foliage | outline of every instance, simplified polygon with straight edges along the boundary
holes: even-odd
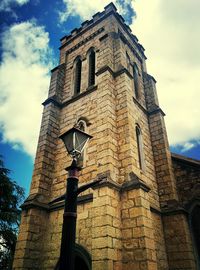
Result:
[[[24,189],[17,185],[17,183],[11,180],[9,176],[10,170],[4,167],[4,162],[3,164],[2,156],[0,156],[0,269],[7,270],[11,269],[17,236],[20,219],[21,210],[19,208],[20,204],[24,198]]]

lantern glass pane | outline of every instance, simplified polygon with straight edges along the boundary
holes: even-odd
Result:
[[[83,150],[85,145],[89,139],[89,136],[88,138],[87,134],[76,132],[75,133],[75,151],[79,153],[80,154],[81,154]]]
[[[63,135],[63,140],[67,150],[69,153],[73,152],[74,148],[74,142],[73,137],[74,133],[71,132],[69,133],[64,136]]]
[[[81,154],[87,142],[92,136],[89,135],[78,129],[74,127],[73,128],[69,130],[59,137],[63,140],[63,141],[68,152],[71,156],[78,158]]]

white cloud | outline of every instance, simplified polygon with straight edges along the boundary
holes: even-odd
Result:
[[[0,67],[0,129],[3,134],[3,140],[10,143],[16,148],[21,148],[29,154],[34,156],[38,136],[42,109],[41,103],[46,99],[49,82],[49,77],[48,73],[50,69],[50,64],[52,57],[51,52],[48,46],[49,38],[43,27],[37,26],[34,21],[31,21],[13,25],[2,34],[2,61]]]
[[[13,11],[13,7],[17,5],[21,6],[29,2],[29,0],[1,0],[0,5],[0,11],[9,12],[10,12],[14,15],[12,16],[16,16],[15,12]]]
[[[109,2],[109,0],[97,0],[93,1],[89,0],[85,0],[84,2],[80,0],[63,0],[63,4],[64,3],[66,8],[64,11],[60,12],[59,11],[60,21],[62,23],[67,20],[69,16],[80,16],[82,20],[86,20],[90,19],[92,15],[93,15],[97,12],[103,10],[103,9]]]
[[[167,0],[169,1],[155,0],[150,1],[142,0],[138,0],[133,3],[137,14],[137,18],[131,27],[139,39],[142,44],[146,49],[146,54],[148,58],[147,65],[149,73],[153,75],[157,81],[157,89],[161,107],[166,113],[166,121],[169,140],[171,145],[182,144],[185,149],[194,145],[190,141],[194,140],[198,141],[200,137],[200,111],[199,107],[200,93],[199,76],[200,78],[200,27],[199,29],[200,21],[199,11],[200,9],[200,1],[196,0]]]
[[[181,152],[186,152],[191,149],[195,147],[196,145],[196,144],[191,142],[187,142],[183,144],[181,148]]]
[[[65,5],[65,10],[61,12],[59,12],[60,21],[61,23],[65,22],[68,18],[70,16],[78,16],[83,20],[89,20],[96,12],[100,12],[104,10],[104,7],[110,3],[111,1],[109,0],[97,0],[93,1],[89,0],[85,0],[84,2],[81,0],[62,0]],[[127,5],[131,5],[132,1],[130,0],[125,0],[121,1],[119,0],[116,0],[112,1],[116,6],[117,7],[120,14],[125,15],[127,11]]]

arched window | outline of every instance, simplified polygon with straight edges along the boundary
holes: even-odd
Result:
[[[135,96],[138,100],[139,96],[139,72],[138,68],[136,64],[134,64],[133,67],[133,76],[134,84]]]
[[[130,73],[130,65],[131,61],[129,56],[127,52],[126,53],[126,58],[127,68]]]
[[[94,49],[91,49],[88,54],[88,61],[89,65],[88,68],[89,66],[88,73],[88,87],[94,85],[95,85],[95,61],[96,63],[95,58],[95,53]]]
[[[190,223],[192,231],[193,240],[195,253],[196,260],[197,266],[198,264],[197,269],[200,269],[200,217],[200,205],[196,205],[193,209],[190,215]]]
[[[80,93],[81,89],[81,76],[82,66],[82,62],[80,58],[77,58],[77,60],[75,62],[74,78],[74,93],[75,95]]]
[[[84,132],[85,132],[86,124],[84,120],[79,120],[77,124],[77,128]]]
[[[139,165],[140,169],[144,170],[144,160],[143,147],[142,136],[140,127],[137,124],[136,126],[136,135],[137,145],[138,153]]]
[[[76,126],[77,128],[84,132],[86,132],[86,122],[83,120],[79,120]],[[83,151],[78,159],[78,165],[79,167],[83,167],[85,162],[85,150],[83,150]]]
[[[74,260],[75,264],[74,266],[74,270],[91,270],[92,268],[92,259],[90,253],[82,246],[76,243],[74,249]],[[56,265],[55,270],[56,270],[60,269],[60,259],[59,259]]]

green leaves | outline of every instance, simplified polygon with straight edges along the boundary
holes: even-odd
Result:
[[[12,266],[12,262],[16,243],[21,211],[19,207],[22,202],[24,198],[24,189],[18,186],[16,182],[11,180],[9,176],[10,170],[4,167],[4,162],[3,164],[2,156],[0,156],[0,269],[10,270]]]

